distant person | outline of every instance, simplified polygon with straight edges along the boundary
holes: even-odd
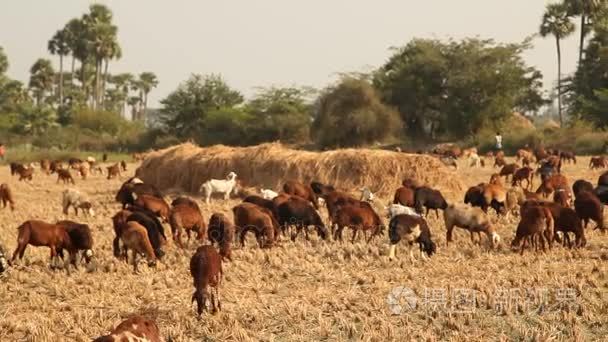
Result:
[[[502,137],[500,133],[501,132],[497,132],[495,137],[496,145],[496,150],[498,151],[502,150]]]
[[[5,148],[4,144],[0,143],[0,157],[3,161],[5,158]]]

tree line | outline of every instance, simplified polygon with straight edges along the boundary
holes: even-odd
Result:
[[[47,59],[37,59],[30,71],[30,81],[27,86],[5,76],[8,61],[0,46],[0,131],[7,129],[32,135],[55,130],[57,136],[62,136],[57,127],[81,129],[92,134],[102,134],[108,139],[129,135],[130,139],[123,139],[132,148],[157,147],[188,140],[205,145],[211,144],[248,145],[277,140],[288,143],[313,144],[320,148],[355,146],[385,143],[452,141],[472,139],[487,129],[500,129],[514,111],[533,114],[553,100],[543,92],[542,72],[524,62],[523,53],[532,47],[533,35],[521,42],[505,44],[488,39],[470,38],[460,40],[414,39],[400,47],[393,47],[387,61],[371,72],[341,74],[338,80],[323,89],[296,86],[261,88],[249,99],[232,87],[218,74],[194,74],[161,100],[161,107],[154,118],[147,118],[147,96],[159,82],[152,72],[114,74],[110,72],[111,63],[123,56],[117,37],[118,29],[112,22],[112,13],[105,5],[90,5],[88,13],[71,20],[51,37],[48,43],[48,52],[58,57],[59,70]],[[563,126],[583,120],[603,129],[608,123],[608,5],[602,0],[564,0],[548,5],[540,21],[538,33],[544,37],[553,37],[556,41],[558,80],[556,87],[559,117]],[[561,77],[561,41],[575,31],[577,21],[581,27],[578,68],[573,75]],[[124,120],[129,108],[133,121]]]

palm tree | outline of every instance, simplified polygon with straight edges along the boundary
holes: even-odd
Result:
[[[142,72],[139,77],[139,84],[141,93],[140,98],[142,98],[143,104],[143,114],[141,118],[145,120],[147,112],[147,105],[148,95],[152,88],[155,88],[158,84],[158,80],[155,74],[151,72]]]
[[[106,5],[94,4],[89,7],[89,13],[82,18],[86,24],[89,33],[88,37],[92,43],[91,50],[92,54],[95,58],[95,75],[94,98],[94,106],[97,107],[101,101],[102,95],[101,71],[104,60],[115,58],[120,54],[118,45],[116,41],[117,27],[111,24],[112,20],[112,13]]]
[[[46,59],[38,59],[33,65],[30,70],[30,74],[29,88],[33,91],[36,102],[37,105],[41,105],[44,97],[47,92],[51,92],[54,83],[55,73],[50,60]]]
[[[113,59],[119,60],[122,56],[122,51],[120,46],[116,40],[116,35],[114,35],[108,43],[108,44],[104,45],[103,60],[105,65],[103,78],[102,79],[101,93],[105,94],[106,89],[106,85],[108,81],[109,73],[109,61]]]
[[[77,58],[77,54],[76,51],[79,44],[78,40],[82,27],[82,23],[79,19],[75,18],[69,21],[64,27],[63,29],[66,41],[67,44],[72,56],[71,64],[70,81],[70,89],[73,85],[75,66],[75,62]]]
[[[0,75],[4,74],[8,69],[9,63],[8,64],[8,59],[5,53],[4,54],[4,50],[0,45]]]
[[[550,4],[546,6],[546,11],[543,17],[539,32],[542,37],[546,37],[550,35],[554,36],[556,40],[558,67],[558,110],[560,121],[560,125],[563,125],[563,121],[561,99],[562,88],[561,87],[561,52],[560,41],[569,35],[573,33],[575,29],[575,25],[571,22],[567,12],[567,7],[562,4]]]
[[[591,24],[590,19],[596,15],[605,4],[600,0],[564,0],[564,4],[567,8],[567,12],[569,16],[580,16],[580,27],[579,50],[579,56],[578,63],[581,64],[584,48],[584,43],[585,39],[592,29],[588,28]]]
[[[128,97],[130,88],[132,83],[134,79],[133,75],[129,73],[120,73],[122,74],[115,75],[110,78],[110,82],[114,85],[116,90],[120,91],[120,96],[121,102],[120,109],[121,115],[125,116],[125,111],[126,101]]]
[[[66,31],[62,29],[63,30],[58,30],[48,43],[48,48],[49,52],[53,55],[59,55],[59,83],[58,87],[59,93],[59,105],[63,105],[63,87],[64,83],[63,62],[63,57],[68,55],[71,51],[68,43],[67,35]]]

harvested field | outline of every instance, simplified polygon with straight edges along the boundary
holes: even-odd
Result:
[[[27,247],[24,261],[0,276],[0,341],[88,341],[108,331],[131,314],[142,313],[156,320],[165,338],[172,337],[174,341],[234,340],[243,341],[285,341],[352,340],[379,341],[426,340],[472,341],[476,340],[577,341],[605,340],[608,330],[608,236],[587,229],[588,246],[580,251],[555,247],[547,254],[528,252],[522,257],[508,248],[517,222],[500,220],[498,232],[503,238],[502,247],[490,252],[485,243],[480,247],[471,243],[468,234],[457,229],[455,243],[446,248],[444,223],[431,214],[429,222],[439,252],[427,262],[409,261],[404,244],[397,247],[397,261],[389,262],[386,235],[368,245],[361,238],[356,244],[318,241],[315,235],[311,241],[284,242],[271,250],[259,250],[251,236],[245,249],[236,248],[233,253],[234,262],[224,264],[224,279],[221,288],[222,312],[197,320],[191,300],[193,289],[187,265],[195,246],[181,252],[170,240],[165,258],[156,271],[140,264],[140,275],[133,274],[132,267],[112,257],[111,242],[114,235],[110,218],[120,207],[113,195],[127,175],[120,179],[107,180],[102,176],[92,176],[86,181],[76,180],[76,188],[90,195],[96,203],[96,218],[78,218],[92,227],[96,246],[96,267],[71,272],[48,270],[48,248]],[[272,176],[291,176],[302,179],[319,176],[321,181],[331,181],[350,172],[358,178],[340,183],[343,187],[355,187],[372,180],[383,185],[383,193],[392,192],[402,174],[386,174],[386,166],[372,164],[369,170],[348,171],[354,164],[317,174],[311,161],[299,169],[279,169],[280,159],[259,164],[250,163],[263,157],[230,161],[209,153],[209,171],[195,166],[194,159],[182,159],[183,147],[166,150],[166,159],[154,154],[144,164],[143,170],[162,165],[156,172],[140,171],[144,178],[167,189],[181,187],[192,192],[207,177],[222,177],[231,167],[250,183],[274,187],[283,180]],[[0,242],[11,255],[16,245],[17,226],[25,220],[34,218],[49,221],[63,219],[60,202],[63,185],[56,183],[56,176],[35,175],[33,185],[19,182],[2,166],[0,178],[12,186],[17,206],[16,211],[0,210]],[[463,188],[447,196],[451,200],[462,201],[466,187],[489,179],[492,169],[468,169],[462,161],[459,170],[440,174]],[[578,165],[565,165],[563,169],[571,182],[584,177],[594,183],[601,172],[587,170],[589,158],[580,158]],[[233,199],[225,202],[215,199],[210,206],[201,204],[206,221],[214,211],[232,216],[230,209],[240,201]],[[171,168],[165,163],[170,158],[189,161]],[[463,293],[473,294],[472,306],[461,300]],[[444,181],[429,173],[425,181],[430,183]],[[390,196],[381,195],[377,206],[387,203]],[[389,293],[395,293],[393,305],[386,303]],[[191,180],[179,168],[191,168]],[[406,305],[416,298],[416,307],[410,310]],[[400,287],[411,288],[414,296],[409,296]],[[216,155],[226,154],[229,148],[221,147]],[[317,167],[326,167],[330,161],[322,160]],[[382,168],[369,176],[363,175],[377,167]],[[287,165],[298,163],[285,155]],[[527,297],[526,288],[535,290]]]
[[[224,179],[229,172],[233,171],[237,173],[239,179],[249,186],[278,188],[284,180],[292,179],[305,182],[316,181],[334,184],[343,189],[355,189],[366,186],[379,195],[390,195],[405,177],[413,177],[440,189],[448,194],[462,192],[463,186],[454,176],[455,172],[448,169],[436,159],[428,156],[393,152],[382,150],[346,149],[317,153],[288,149],[277,143],[272,143],[249,147],[230,147],[221,145],[203,148],[187,143],[151,153],[137,171],[138,176],[146,182],[155,184],[162,189],[179,189],[191,192],[197,192],[203,182],[211,178]]]

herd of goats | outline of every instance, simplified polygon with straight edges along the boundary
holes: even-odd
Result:
[[[128,254],[131,250],[133,270],[138,273],[138,256],[143,255],[151,268],[165,255],[164,248],[167,242],[163,224],[170,225],[173,242],[182,249],[188,246],[193,235],[200,245],[189,262],[195,290],[192,296],[199,317],[207,307],[208,298],[213,313],[221,309],[219,287],[222,277],[222,261],[232,261],[231,246],[235,243],[245,246],[246,234],[253,232],[260,248],[272,248],[287,236],[294,242],[302,232],[308,240],[311,231],[315,231],[320,239],[342,240],[343,228],[352,228],[352,242],[361,234],[369,241],[385,232],[386,226],[374,206],[374,194],[366,188],[361,189],[361,196],[357,198],[331,185],[314,182],[307,184],[292,180],[285,182],[280,193],[264,188],[257,194],[242,195],[244,201],[232,208],[232,219],[221,213],[215,213],[206,221],[196,200],[181,195],[169,203],[158,188],[132,176],[122,184],[114,199],[123,206],[112,218],[115,235],[112,248],[115,257],[129,261]],[[404,180],[395,192],[392,204],[384,208],[388,220],[389,260],[395,259],[396,246],[401,241],[408,246],[410,258],[414,259],[413,250],[417,248],[422,259],[430,258],[437,249],[426,219],[430,211],[442,210],[447,233],[447,243],[452,242],[453,227],[469,230],[472,242],[480,243],[483,232],[491,249],[497,247],[501,240],[487,210],[492,209],[499,216],[520,216],[511,246],[523,253],[526,248],[533,247],[538,251],[557,242],[569,247],[580,248],[586,245],[585,229],[591,219],[603,231],[603,205],[608,203],[608,172],[601,174],[596,186],[585,180],[577,180],[570,186],[562,171],[562,163],[577,163],[573,153],[541,149],[520,149],[516,155],[516,163],[507,163],[503,152],[489,154],[481,158],[475,149],[462,151],[454,148],[436,152],[441,160],[449,166],[457,158],[466,158],[471,166],[483,164],[485,159],[492,158],[499,172],[492,175],[489,182],[477,184],[466,191],[463,203],[448,203],[439,191],[410,178]],[[0,274],[22,257],[28,245],[50,247],[51,269],[64,259],[64,249],[70,254],[66,268],[78,267],[78,258],[89,264],[93,258],[93,239],[89,225],[67,220],[50,223],[29,219],[18,227],[17,246],[9,262],[0,245]],[[57,182],[74,183],[71,170],[76,170],[82,178],[102,170],[92,157],[85,160],[71,159],[67,162],[42,160],[39,168],[48,174],[57,174]],[[110,334],[97,341],[114,341],[130,334],[154,341],[159,340],[156,324],[139,316],[122,323]],[[237,174],[231,171],[224,179],[210,179],[199,187],[205,203],[209,203],[213,194],[220,193],[227,199],[238,189]],[[63,213],[67,215],[70,209],[94,216],[94,204],[80,191],[69,188],[62,192]],[[32,180],[33,165],[10,164],[11,173],[25,181]],[[8,184],[0,184],[0,200],[4,207],[14,208],[13,196]],[[108,180],[127,170],[125,162],[107,167]],[[592,157],[589,168],[606,168],[608,163],[604,157]],[[324,205],[327,210],[328,222],[323,221],[318,209]],[[532,185],[536,175],[541,179],[540,186],[533,192]],[[182,237],[183,232],[187,237],[185,244]]]

